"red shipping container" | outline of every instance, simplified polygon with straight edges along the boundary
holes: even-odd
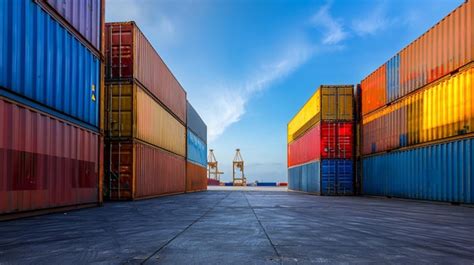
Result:
[[[353,122],[320,122],[314,126],[299,138],[289,144],[288,145],[288,167],[304,164],[313,161],[327,158],[334,159],[351,159],[353,156]]]
[[[185,158],[156,147],[136,141],[134,142],[111,142],[107,143],[106,151],[106,163],[110,168],[105,169],[106,173],[105,177],[104,188],[107,192],[105,199],[118,200],[122,200],[139,199],[186,192],[185,191],[186,183],[186,163]]]
[[[186,166],[186,192],[190,192],[201,191],[207,190],[207,168],[201,166],[196,164],[189,161],[187,161]]]
[[[387,77],[386,64],[385,64],[379,68],[371,74],[361,82],[361,97],[362,115],[364,115],[379,108],[383,106],[387,103],[386,87]]]
[[[186,93],[185,91],[150,43],[139,29],[134,22],[119,22],[115,23],[106,23],[106,39],[105,37],[107,69],[106,80],[120,80],[134,78],[148,90],[157,98],[173,113],[184,123],[186,122]]]
[[[13,213],[21,213],[26,211],[43,210],[50,208],[95,204],[99,202],[99,135],[93,132],[73,125],[7,100],[0,97],[0,214]]]

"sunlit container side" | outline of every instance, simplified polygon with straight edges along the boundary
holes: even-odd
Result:
[[[400,97],[400,57],[398,53],[397,55],[391,58],[386,64],[386,71],[387,71],[386,75],[387,79],[386,86],[386,95],[387,99],[386,103],[392,102]]]
[[[363,132],[362,151],[364,155],[395,149],[401,147],[439,140],[456,136],[468,135],[474,133],[474,86],[473,82],[474,72],[474,67],[468,67],[453,75],[448,76],[421,89],[401,99],[390,105],[363,117]]]
[[[303,135],[294,141],[288,144],[288,165],[289,167],[307,163],[313,161],[327,158],[350,159],[353,157],[353,142],[354,138],[353,131],[353,122],[320,122],[310,129]]]
[[[400,87],[401,91],[400,96],[405,95],[450,73],[474,60],[474,5],[473,1],[466,1],[420,37],[405,48],[400,53]]]
[[[184,157],[186,154],[186,127],[182,124],[155,100],[143,89],[134,82],[114,82],[106,85],[108,113],[108,121],[106,129],[106,135],[111,139],[123,139],[136,138]]]
[[[107,69],[106,79],[110,80],[127,79],[134,78],[148,90],[172,112],[182,123],[186,123],[186,92],[155,50],[134,22],[120,22],[116,23],[106,23],[105,41],[106,45]]]
[[[82,121],[98,128],[99,111],[100,79],[100,61],[84,46],[63,27],[42,9],[32,1],[0,1],[0,8],[0,67],[0,90],[4,89],[34,101]]]
[[[288,186],[290,190],[299,191],[324,195],[353,195],[353,160],[347,160],[325,159],[320,161],[315,161],[310,163],[288,168]]]
[[[188,161],[186,163],[186,192],[190,192],[201,191],[207,190],[207,181],[208,183],[207,174],[207,168],[193,163]]]
[[[474,203],[474,138],[466,139],[398,151],[363,158],[363,193],[371,195],[388,196],[415,199],[468,203]]]
[[[207,167],[207,146],[199,137],[189,130],[187,130],[187,159],[204,167]]]
[[[187,103],[187,127],[199,137],[205,143],[207,143],[207,126],[192,105],[188,102]]]
[[[98,162],[99,140],[99,135],[91,131],[83,129],[74,125],[16,103],[0,97],[0,155],[0,214],[14,213],[90,204],[97,204],[99,200],[99,166]]]
[[[288,143],[289,143],[296,139],[318,122],[322,120],[341,121],[351,121],[354,119],[353,104],[354,85],[347,85],[333,86],[323,85],[318,89],[299,111],[288,124]]]
[[[110,141],[106,147],[105,156],[107,160],[106,165],[111,165],[106,169],[104,190],[106,191],[105,199],[116,200],[133,200],[172,194],[184,193],[186,185],[186,163],[185,158],[155,147],[137,141],[133,142],[116,142]]]
[[[387,83],[387,74],[386,63],[374,72],[364,79],[361,83],[362,116],[377,109],[385,105],[387,101],[386,89]]]
[[[97,51],[101,51],[101,22],[103,14],[102,13],[103,8],[102,5],[103,0],[67,0],[69,1],[61,0],[34,0],[48,10],[51,9],[53,15],[58,14],[59,18],[63,19],[66,23],[72,27],[73,31],[79,35],[83,36]],[[25,0],[30,1],[32,0]]]

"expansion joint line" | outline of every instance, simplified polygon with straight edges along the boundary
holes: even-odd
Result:
[[[267,239],[271,245],[279,260],[280,264],[282,264],[282,261],[281,256],[277,249],[275,244],[272,241],[263,225],[261,221],[258,217],[256,213],[254,208],[251,205],[245,192],[244,191],[244,195],[246,199],[250,209],[251,209],[259,225],[263,231]]]
[[[173,241],[185,232],[192,226],[203,218],[217,207],[217,205],[228,197],[229,197],[230,193],[227,194],[227,195],[217,202],[204,213],[202,215],[192,222],[184,229],[169,240],[157,250],[154,252],[140,263],[140,264],[144,264],[151,258],[156,255],[162,250],[165,248]]]

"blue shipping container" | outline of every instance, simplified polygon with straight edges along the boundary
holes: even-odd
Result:
[[[346,160],[324,159],[326,160],[312,162],[307,164],[296,166],[288,169],[288,186],[290,190],[293,190],[319,194],[324,195],[353,195],[353,160]]]
[[[205,143],[207,143],[207,126],[194,108],[188,101],[187,103],[187,127],[193,132]]]
[[[192,132],[189,130],[187,130],[187,158],[188,160],[201,165],[207,168],[207,145],[198,137]]]
[[[0,87],[7,90],[97,127],[99,117],[100,61],[83,45],[55,20],[31,0],[18,0],[14,1],[0,0]]]
[[[269,187],[273,186],[277,186],[277,183],[275,182],[257,182],[257,186],[265,186]]]
[[[400,56],[398,53],[397,55],[391,58],[386,64],[386,72],[387,80],[386,85],[387,103],[391,102],[399,98],[400,96]]]
[[[370,195],[389,196],[405,198],[451,202],[474,203],[474,139],[465,139],[406,150],[392,152],[380,155],[367,157],[363,159],[362,177],[363,193]]]

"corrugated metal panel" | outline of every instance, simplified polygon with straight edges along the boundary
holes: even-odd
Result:
[[[316,161],[306,164],[289,168],[288,171],[288,181],[289,189],[293,190],[313,193],[317,193],[323,195],[353,195],[353,160],[325,159],[320,161]]]
[[[205,167],[207,167],[207,145],[198,137],[195,134],[189,130],[187,130],[187,159],[201,165]]]
[[[353,155],[353,124],[350,122],[320,122],[296,140],[288,144],[288,166],[293,166],[306,163],[323,158],[331,158],[350,159]]]
[[[195,164],[191,162],[187,162],[186,165],[186,192],[201,191],[207,190],[207,168]]]
[[[107,99],[107,103],[109,110],[107,128],[107,135],[112,138],[120,139],[127,138],[136,138],[175,153],[184,157],[186,154],[186,127],[175,118],[138,85],[134,83],[122,82],[116,82],[111,84],[107,84],[106,90],[108,94]]]
[[[368,115],[363,118],[363,144],[362,151],[364,155],[394,149],[401,147],[432,141],[465,134],[474,133],[474,86],[473,82],[474,68],[470,67],[430,85],[390,105]]]
[[[400,53],[400,97],[438,79],[446,75],[464,65],[474,60],[474,24],[474,5],[473,1],[467,1],[456,9],[416,40],[405,48]]]
[[[46,2],[72,26],[79,33],[94,46],[97,50],[101,50],[100,46],[101,32],[101,12],[102,8],[101,4],[102,0],[39,0],[39,3]],[[25,0],[30,1],[32,0]]]
[[[288,144],[300,136],[315,124],[321,120],[338,120],[343,121],[347,120],[351,121],[354,119],[353,108],[353,92],[354,88],[352,85],[330,86],[322,85],[315,93],[305,104],[302,108],[293,118],[288,124]]]
[[[0,135],[0,214],[90,203],[97,203],[99,198],[98,194],[99,170],[98,160],[99,136],[94,133],[72,125],[0,98],[0,127],[2,131]]]
[[[373,195],[388,196],[417,199],[467,203],[474,203],[474,138],[432,145],[408,150],[396,151],[380,155],[372,156],[363,159],[363,193]]]
[[[387,101],[386,89],[387,83],[387,74],[386,63],[374,72],[364,79],[361,83],[361,90],[362,110],[362,114],[364,115],[381,107],[385,105]]]
[[[188,102],[187,103],[187,127],[193,131],[200,139],[204,141],[204,143],[207,143],[207,127],[206,125],[192,105]]]
[[[388,61],[386,65],[387,87],[386,91],[387,99],[387,103],[395,100],[399,98],[400,96],[399,91],[400,93],[400,57],[398,53],[397,55],[392,58]]]
[[[25,97],[31,99],[97,127],[98,123],[98,109],[100,81],[100,62],[93,54],[37,5],[30,1],[1,1],[0,6],[0,32],[1,36],[0,45],[0,86]]]
[[[168,108],[184,123],[186,122],[186,93],[174,76],[146,38],[138,28],[134,22],[124,22],[120,23],[106,23],[106,51],[108,72],[106,78],[109,80],[114,80],[126,78],[135,78],[148,90],[155,96]]]
[[[186,162],[184,158],[173,154],[152,146],[137,142],[109,142],[106,149],[106,164],[110,164],[110,168],[106,174],[104,187],[107,191],[106,199],[117,200],[123,200],[136,199],[184,192],[186,184]]]

